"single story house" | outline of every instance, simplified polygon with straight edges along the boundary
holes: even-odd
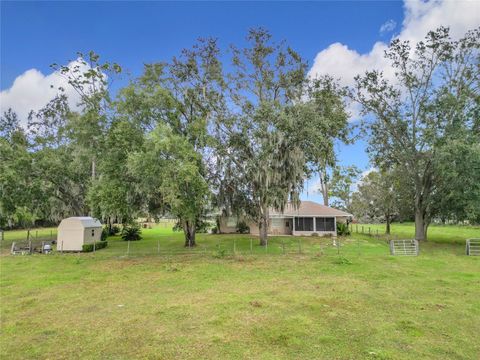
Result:
[[[299,207],[296,209],[290,204],[287,205],[283,213],[270,209],[270,213],[268,235],[310,235],[316,233],[321,236],[326,235],[337,236],[336,227],[337,222],[346,222],[354,217],[346,212],[323,205],[310,201],[302,201]],[[237,225],[240,221],[244,221],[249,226],[251,234],[258,235],[259,231],[258,224],[252,221],[245,220],[244,218],[232,216],[228,217],[222,216],[219,220],[219,233],[236,233]]]
[[[82,245],[101,241],[102,225],[99,220],[89,217],[70,217],[62,220],[58,228],[57,237],[57,251],[82,251]]]

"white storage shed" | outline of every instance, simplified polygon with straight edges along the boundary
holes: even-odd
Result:
[[[82,245],[101,241],[102,225],[99,220],[89,217],[71,217],[62,220],[58,228],[57,239],[57,251],[82,251]]]

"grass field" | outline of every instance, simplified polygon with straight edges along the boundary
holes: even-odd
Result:
[[[429,241],[440,243],[452,243],[465,244],[465,239],[469,238],[480,237],[480,226],[463,226],[441,225],[434,225],[429,226],[427,233],[428,242]],[[410,239],[414,238],[415,231],[413,223],[394,223],[391,227],[391,234],[398,238]],[[362,225],[366,234],[369,227],[373,235],[377,233],[382,234],[385,232],[385,224],[353,224],[352,227],[355,235],[356,230],[361,233]]]
[[[130,243],[130,252],[127,257],[127,244],[116,237],[109,239],[109,247],[95,253],[10,256],[8,250],[11,241],[22,240],[23,232],[7,232],[2,246],[1,267],[1,359],[8,359],[363,359],[478,359],[480,352],[480,258],[464,256],[464,238],[480,236],[479,228],[442,227],[437,230],[430,229],[430,242],[421,245],[420,257],[413,258],[388,256],[388,246],[382,238],[355,234],[341,241],[340,249],[333,247],[331,239],[309,237],[303,238],[277,237],[270,239],[268,249],[260,248],[250,235],[198,235],[199,246],[195,250],[182,249],[182,233],[172,233],[167,226],[144,230],[144,240]],[[399,237],[407,236],[413,230],[406,225],[393,226]],[[49,228],[37,236],[50,236]]]

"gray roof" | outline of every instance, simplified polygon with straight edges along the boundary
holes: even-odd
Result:
[[[301,201],[300,206],[296,209],[289,203],[285,208],[283,213],[270,209],[270,216],[327,216],[344,217],[352,217],[353,215],[346,212],[310,201]]]
[[[94,228],[101,227],[102,225],[98,219],[95,219],[91,217],[83,216],[85,217],[70,217],[62,220],[59,226],[59,227],[78,228]]]

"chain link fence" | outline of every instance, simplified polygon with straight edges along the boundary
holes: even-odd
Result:
[[[362,225],[351,225],[352,236],[340,237],[302,236],[274,236],[268,237],[267,246],[260,246],[258,237],[251,235],[229,234],[197,234],[197,245],[189,248],[184,246],[183,232],[171,232],[174,222],[169,220],[155,224],[143,223],[142,227],[144,239],[137,241],[123,241],[119,235],[107,238],[108,246],[93,253],[97,256],[119,257],[154,256],[208,256],[217,258],[237,256],[262,255],[283,255],[287,256],[300,255],[310,255],[314,256],[333,254],[348,256],[372,252],[372,243],[368,236],[355,236],[355,233],[374,236],[380,239],[381,235]],[[4,254],[10,252],[13,241],[22,248],[28,246],[32,249],[41,248],[42,243],[56,241],[56,229],[36,229],[38,230],[0,233],[1,247]],[[384,241],[374,242],[383,245]]]

